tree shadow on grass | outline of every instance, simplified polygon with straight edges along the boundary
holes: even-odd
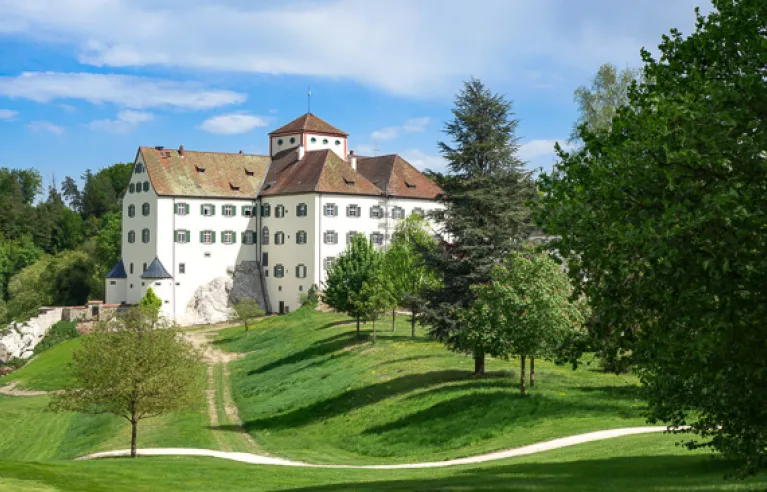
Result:
[[[638,456],[559,462],[510,464],[501,466],[493,465],[435,472],[426,470],[422,473],[446,475],[438,478],[421,478],[339,483],[288,489],[295,492],[346,491],[478,491],[482,492],[499,491],[545,491],[549,492],[596,491],[677,492],[683,490],[731,490],[734,485],[745,491],[761,491],[767,489],[767,475],[763,474],[736,484],[724,480],[723,476],[734,469],[732,463],[711,459],[706,456],[661,455],[657,456]]]
[[[641,386],[621,385],[606,385],[604,386],[584,386],[576,388],[579,391],[586,393],[590,393],[610,399],[641,399]]]
[[[307,348],[271,362],[248,372],[248,375],[262,374],[286,365],[294,364],[314,358],[321,357],[361,344],[365,343],[364,339],[355,337],[353,333],[344,333],[316,342]]]
[[[356,327],[356,320],[350,319],[352,320],[341,320],[333,322],[327,323],[315,329],[320,330],[324,330],[343,325],[350,324],[355,324]]]
[[[250,421],[245,424],[247,431],[256,430],[283,429],[303,426],[319,420],[330,418],[369,405],[376,403],[399,394],[406,393],[431,386],[443,384],[448,382],[464,380],[471,374],[467,371],[445,370],[409,375],[383,382],[369,385],[348,391],[333,397],[276,416]]]

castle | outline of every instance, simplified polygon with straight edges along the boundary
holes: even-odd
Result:
[[[191,312],[199,291],[232,276],[248,276],[258,295],[253,295],[266,312],[284,313],[299,306],[299,296],[315,284],[321,287],[336,257],[344,250],[352,235],[363,232],[375,245],[385,249],[398,221],[411,214],[424,214],[442,207],[436,200],[443,190],[397,154],[364,158],[347,149],[347,134],[309,112],[269,134],[269,156],[193,151],[140,146],[135,159],[133,173],[123,201],[121,259],[106,277],[106,302],[110,304],[136,304],[150,287],[163,300],[162,314],[183,323],[195,322]]]

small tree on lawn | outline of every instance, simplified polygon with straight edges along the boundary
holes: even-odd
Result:
[[[147,290],[144,296],[139,300],[139,306],[146,308],[147,312],[151,312],[154,313],[154,317],[157,317],[162,306],[162,300],[156,295],[151,287],[147,289]]]
[[[131,456],[136,457],[138,425],[140,421],[192,406],[202,394],[201,355],[192,345],[181,337],[175,325],[163,318],[157,319],[153,309],[141,306],[133,309],[122,318],[99,322],[90,336],[82,338],[82,348],[75,351],[71,365],[73,386],[54,396],[50,406],[56,410],[73,411],[95,414],[113,414],[125,418],[131,425]]]
[[[424,251],[434,250],[436,245],[432,234],[427,228],[427,224],[424,218],[418,215],[412,215],[397,225],[391,244],[385,256],[386,273],[391,281],[393,293],[399,306],[407,307],[411,312],[411,334],[415,338],[415,326],[418,315],[424,303],[423,295],[426,290],[438,287],[438,279],[435,271],[427,266],[424,260]]]
[[[566,274],[561,267],[547,255],[528,252],[512,252],[504,264],[497,266],[492,270],[490,283],[472,286],[476,299],[472,307],[464,312],[464,319],[469,328],[462,333],[467,343],[480,345],[484,352],[495,356],[507,358],[518,356],[520,360],[520,393],[526,395],[525,374],[526,359],[535,357],[552,358],[569,334],[583,323],[583,316],[579,304],[571,301],[572,288]]]
[[[241,298],[233,307],[230,320],[243,323],[246,332],[249,331],[249,323],[255,319],[264,316],[264,312],[253,298]]]
[[[377,340],[377,334],[375,322],[378,316],[396,307],[397,300],[393,293],[393,286],[381,268],[365,281],[361,290],[357,293],[353,293],[350,301],[356,311],[362,314],[363,319],[372,321],[373,333],[373,345]]]
[[[360,334],[360,321],[365,314],[360,308],[361,304],[352,302],[353,297],[360,293],[366,281],[372,279],[381,267],[383,256],[364,235],[359,234],[354,236],[344,252],[340,255],[332,268],[328,273],[325,290],[322,295],[323,302],[336,311],[345,313],[350,316],[356,318],[357,323],[356,328],[358,338]]]

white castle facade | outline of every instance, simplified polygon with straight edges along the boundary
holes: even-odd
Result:
[[[270,156],[186,151],[182,148],[171,150],[160,147],[140,147],[136,155],[132,177],[123,201],[122,258],[106,277],[106,304],[136,304],[151,286],[163,303],[163,314],[184,324],[197,321],[195,310],[200,291],[224,284],[221,280],[241,275],[258,294],[252,294],[267,312],[286,312],[299,307],[299,296],[315,284],[322,287],[328,270],[354,233],[363,233],[382,248],[386,246],[398,221],[412,214],[425,214],[442,206],[436,200],[441,191],[438,186],[399,156],[359,157],[347,150],[347,134],[309,113],[270,133]]]

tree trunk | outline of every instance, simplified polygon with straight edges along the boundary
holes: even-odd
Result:
[[[413,309],[411,312],[411,332],[412,338],[415,338],[415,334],[416,316],[416,311]]]
[[[245,332],[248,332],[249,331],[249,327],[247,321],[245,321]]]
[[[357,316],[356,321],[356,334],[357,338],[360,338],[360,318],[361,317]]]
[[[392,309],[392,332],[395,332],[396,330],[395,323],[395,319],[396,313],[395,309]]]
[[[484,375],[485,371],[485,356],[484,352],[480,351],[475,351],[474,355],[474,359],[475,365],[474,375]]]
[[[372,321],[373,335],[373,343],[375,346],[377,339],[377,333],[375,323],[375,316],[374,316]]]
[[[525,384],[526,382],[525,378],[526,360],[525,355],[520,355],[521,364],[520,387],[520,391],[523,398],[526,394],[526,388]]]
[[[530,387],[534,387],[535,379],[535,358],[531,356],[530,359],[530,366],[529,385]]]
[[[137,431],[138,421],[132,416],[131,423],[132,428],[131,433],[131,457],[136,459],[137,455]]]

